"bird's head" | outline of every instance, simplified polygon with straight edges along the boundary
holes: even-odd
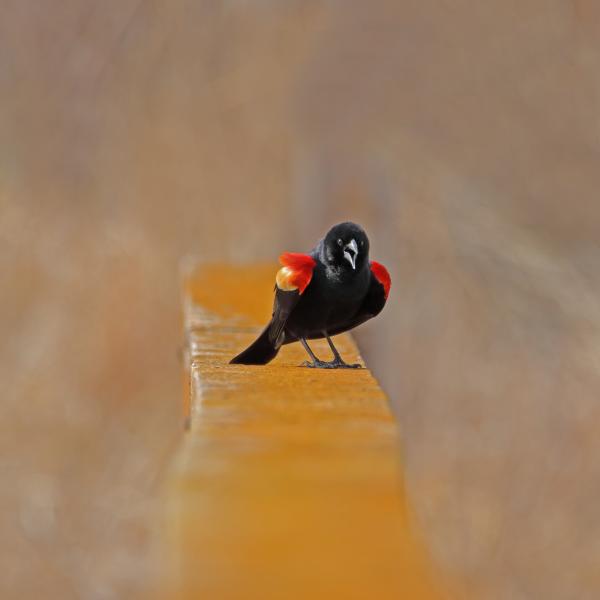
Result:
[[[369,240],[364,230],[358,225],[351,222],[345,222],[334,226],[330,230],[324,238],[324,257],[327,264],[340,268],[358,271],[368,261],[369,247]]]

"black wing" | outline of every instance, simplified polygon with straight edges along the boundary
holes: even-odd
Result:
[[[296,253],[285,253],[280,256],[280,261],[283,266],[278,272],[276,277],[275,296],[273,308],[272,319],[267,328],[269,340],[276,348],[280,347],[284,340],[284,331],[285,325],[290,315],[306,288],[311,282],[314,268],[316,261],[311,255]]]
[[[285,291],[275,285],[275,295],[273,307],[272,319],[268,326],[268,333],[270,342],[277,348],[281,346],[284,340],[284,329],[287,321],[294,308],[298,302],[301,296],[299,290]]]
[[[302,294],[311,281],[315,260],[309,255],[293,253],[285,253],[279,258],[283,266],[277,273],[272,318],[258,338],[247,348],[231,360],[231,364],[266,364],[272,360],[285,340],[284,330],[287,320],[297,304]]]

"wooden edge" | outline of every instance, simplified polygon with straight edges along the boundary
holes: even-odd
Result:
[[[305,357],[299,344],[287,345],[273,362],[265,366],[228,365],[228,360],[252,340],[269,316],[274,265],[242,266],[206,265],[187,269],[184,282],[184,328],[188,346],[185,353],[186,416],[189,426],[173,463],[167,491],[171,598],[289,598],[411,598],[426,599],[444,597],[423,548],[410,524],[402,480],[397,427],[386,398],[368,370],[313,370],[297,367]],[[336,344],[347,360],[362,360],[349,334],[336,337]],[[327,346],[317,340],[314,352],[326,354]]]

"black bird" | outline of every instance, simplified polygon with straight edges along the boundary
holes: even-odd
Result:
[[[317,368],[359,368],[360,364],[345,363],[331,340],[331,336],[350,330],[378,314],[386,303],[391,283],[390,277],[384,266],[374,261],[369,261],[369,241],[365,231],[358,225],[348,221],[334,226],[309,254],[285,253],[280,256],[282,267],[277,273],[272,319],[258,338],[245,350],[231,360],[232,364],[266,364],[274,358],[283,344],[300,341],[313,361],[302,365]],[[317,358],[308,345],[307,339],[326,338],[334,356],[333,361],[323,361]]]

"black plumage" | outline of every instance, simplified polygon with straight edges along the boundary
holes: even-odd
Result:
[[[357,368],[358,364],[350,365],[344,362],[329,337],[350,330],[378,314],[384,307],[389,290],[390,281],[387,272],[383,266],[369,260],[369,240],[363,229],[354,223],[346,222],[333,227],[308,255],[284,254],[281,259],[284,266],[277,275],[272,319],[255,342],[230,361],[235,364],[265,364],[274,358],[283,344],[300,341],[312,359],[303,365],[321,368]],[[305,340],[326,338],[334,355],[334,361],[322,361],[317,358]]]

